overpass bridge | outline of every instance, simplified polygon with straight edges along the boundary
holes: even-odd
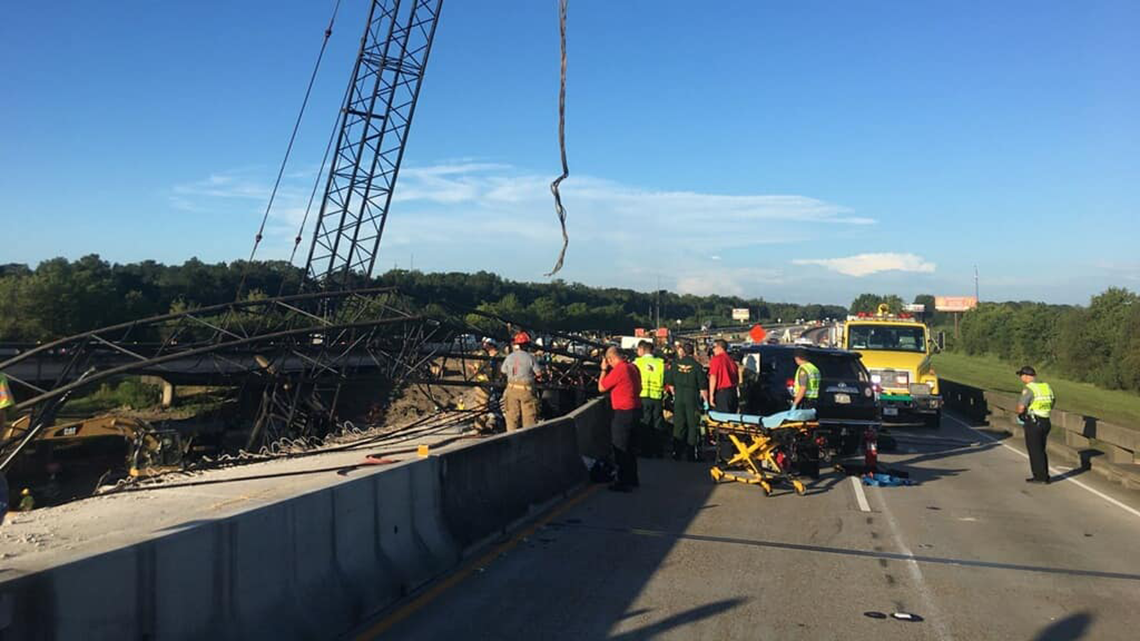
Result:
[[[897,429],[898,449],[881,454],[881,463],[910,475],[916,486],[867,488],[851,477],[829,470],[798,496],[789,491],[768,497],[752,485],[711,483],[706,464],[642,459],[641,488],[624,495],[587,482],[579,455],[604,450],[607,422],[605,407],[594,402],[574,414],[522,432],[458,443],[419,457],[386,448],[387,466],[361,465],[361,449],[300,461],[271,462],[124,492],[13,518],[2,530],[7,558],[0,579],[0,638],[426,639],[833,639],[1127,639],[1140,621],[1140,559],[1134,547],[1140,528],[1140,496],[1079,469],[1055,468],[1051,486],[1025,484],[1026,456],[1004,431],[946,413],[940,429]]]

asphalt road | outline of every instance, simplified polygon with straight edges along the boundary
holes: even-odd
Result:
[[[852,479],[827,474],[802,497],[783,491],[767,499],[758,488],[735,483],[711,484],[705,465],[642,460],[642,488],[630,495],[595,490],[555,513],[527,536],[511,540],[412,603],[368,625],[359,638],[432,639],[853,639],[1131,639],[1140,625],[1140,517],[1138,496],[1081,473],[1047,486],[1027,485],[1028,462],[1004,444],[987,439],[948,415],[940,429],[900,431],[898,452],[883,455],[883,462],[910,473],[916,487],[862,488],[863,501]],[[866,612],[915,614],[922,621],[870,618]]]

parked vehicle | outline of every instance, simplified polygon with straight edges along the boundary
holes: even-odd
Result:
[[[810,361],[820,369],[821,376],[820,395],[815,406],[822,436],[825,440],[825,445],[840,455],[849,455],[861,451],[868,438],[875,439],[881,422],[880,411],[869,372],[863,365],[859,354],[842,350],[785,345],[757,345],[741,350],[745,373],[742,401],[746,413],[770,415],[790,408],[793,396],[794,377],[797,367],[793,355],[798,348],[808,352]]]
[[[877,315],[861,315],[849,317],[844,327],[842,344],[846,349],[860,353],[879,394],[884,420],[906,422],[923,422],[932,427],[939,427],[943,401],[940,395],[937,376],[931,362],[934,349],[927,327],[910,316],[890,314],[888,309],[881,309]]]

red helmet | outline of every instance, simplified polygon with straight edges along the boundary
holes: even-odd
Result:
[[[531,339],[528,333],[524,331],[519,331],[521,332],[516,333],[513,339],[512,343],[516,345],[521,345],[529,343]]]

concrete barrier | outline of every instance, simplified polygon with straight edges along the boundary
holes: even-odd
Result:
[[[141,543],[24,576],[0,578],[0,640],[201,639],[322,639],[340,635],[456,566],[466,554],[587,480],[581,456],[608,452],[608,409],[599,398],[572,413],[517,433],[495,437],[374,472],[365,472],[340,484],[221,519],[191,523]]]

